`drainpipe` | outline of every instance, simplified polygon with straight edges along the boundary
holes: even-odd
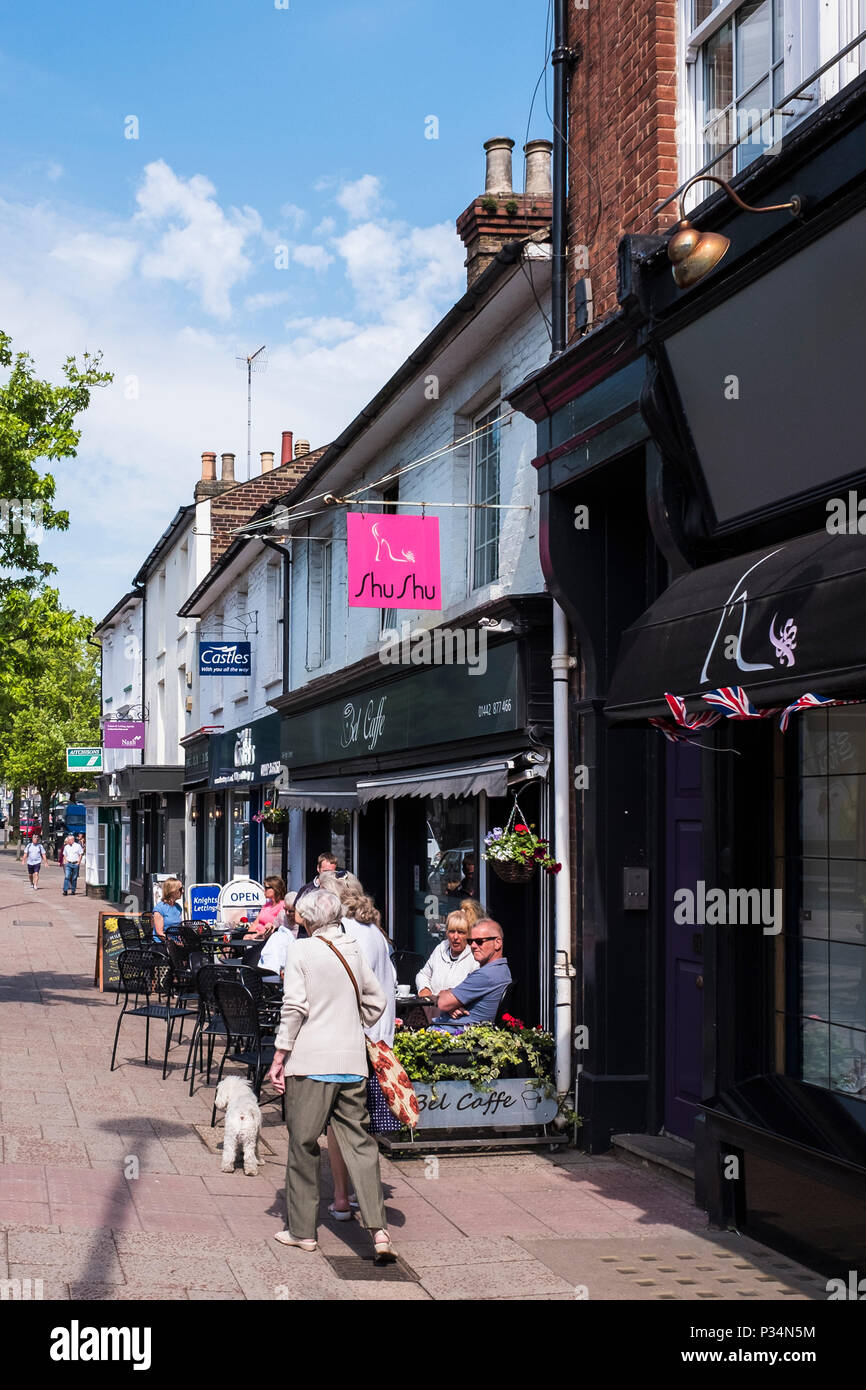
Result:
[[[580,45],[568,47],[568,0],[554,0],[554,42],[552,61],[554,78],[552,187],[553,201],[551,234],[552,246],[551,319],[551,358],[557,357],[565,348],[567,337],[567,203],[568,181],[568,95],[570,71],[580,57]]]
[[[568,625],[564,610],[553,600],[553,651],[551,666],[553,674],[554,776],[554,851],[556,859],[562,866],[555,878],[555,937],[554,960],[555,1004],[555,1078],[557,1095],[561,1100],[568,1095],[571,1085],[573,1034],[572,983],[576,972],[571,960],[571,879],[569,858],[570,822],[569,674],[576,661],[568,652]]]

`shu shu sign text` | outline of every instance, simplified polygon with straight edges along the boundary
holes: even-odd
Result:
[[[348,606],[413,610],[442,610],[439,532],[439,519],[385,514],[348,513],[347,518],[348,569]]]

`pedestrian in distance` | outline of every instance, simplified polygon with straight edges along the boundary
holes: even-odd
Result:
[[[63,895],[76,895],[77,884],[81,861],[84,855],[84,851],[81,845],[74,840],[70,833],[65,840],[62,853],[62,862],[64,869]]]
[[[48,857],[38,831],[34,831],[30,840],[23,850],[20,862],[26,861],[27,870],[30,878],[31,885],[34,890],[38,889],[39,873],[43,863],[47,861]]]

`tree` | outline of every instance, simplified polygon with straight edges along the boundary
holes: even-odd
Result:
[[[66,772],[66,747],[75,744],[99,744],[100,684],[98,650],[87,641],[93,621],[61,607],[57,590],[47,589],[33,595],[14,589],[0,606],[0,633],[6,627],[12,652],[0,675],[0,768],[7,783],[17,788],[35,784],[42,799],[43,828],[47,828],[47,817],[53,797],[61,790],[73,791],[81,782],[80,775]]]
[[[32,590],[57,568],[39,557],[38,544],[40,528],[62,530],[69,528],[68,512],[54,509],[55,479],[49,472],[41,475],[33,465],[41,459],[75,458],[81,431],[75,427],[76,418],[88,407],[92,388],[110,383],[113,374],[101,371],[101,354],[84,354],[81,368],[72,356],[64,362],[65,385],[56,386],[35,376],[33,360],[25,350],[13,354],[11,337],[0,329],[0,370],[9,369],[8,379],[0,389],[0,567],[13,572],[0,577],[0,598],[16,586]]]

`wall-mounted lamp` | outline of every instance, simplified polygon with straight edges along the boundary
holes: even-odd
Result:
[[[223,814],[223,810],[221,806],[216,806],[213,811],[213,815],[214,819],[218,820],[222,818]]]
[[[725,180],[708,174],[701,174],[692,179],[684,186],[678,201],[679,220],[668,243],[668,256],[673,265],[673,277],[678,288],[688,288],[699,282],[719,263],[730,247],[730,240],[719,233],[698,230],[683,216],[684,196],[695,183],[706,181],[719,185],[740,208],[748,212],[761,213],[789,210],[793,216],[799,216],[802,211],[802,199],[796,195],[787,203],[762,207],[754,207],[744,202]]]
[[[192,823],[196,823],[199,817],[198,809],[194,806],[190,811],[189,818]]]

